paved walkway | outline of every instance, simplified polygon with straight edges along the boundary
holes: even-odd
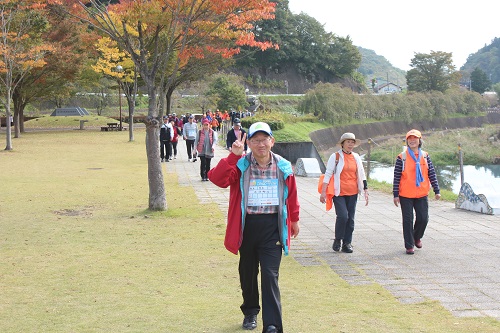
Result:
[[[405,254],[402,232],[400,208],[394,206],[391,196],[380,192],[370,191],[370,204],[364,207],[364,201],[358,202],[353,240],[354,253],[333,252],[331,248],[334,236],[335,211],[326,212],[317,192],[317,178],[297,177],[301,210],[301,229],[299,237],[293,240],[290,255],[302,265],[309,266],[328,264],[335,273],[352,285],[379,283],[403,303],[417,303],[429,299],[440,301],[443,306],[458,317],[473,317],[490,316],[500,321],[500,215],[487,215],[455,209],[453,203],[430,200],[430,220],[423,240],[423,249],[415,249],[415,254],[411,256]],[[180,186],[192,186],[201,203],[218,203],[222,212],[227,212],[229,189],[221,189],[208,182],[202,182],[199,173],[199,162],[193,163],[187,161],[185,142],[181,140],[178,145],[179,154],[177,159],[165,164],[166,172],[178,174]],[[211,167],[216,165],[220,158],[227,156],[227,151],[218,146]]]

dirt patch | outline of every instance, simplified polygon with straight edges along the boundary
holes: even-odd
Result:
[[[81,209],[64,209],[56,211],[53,211],[54,214],[60,216],[72,216],[91,217],[93,214],[89,207]]]

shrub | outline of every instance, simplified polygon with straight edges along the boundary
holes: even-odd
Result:
[[[243,128],[249,128],[253,123],[258,122],[266,122],[270,127],[273,131],[283,129],[284,127],[284,121],[281,119],[275,116],[267,114],[261,114],[251,117],[244,118],[241,120]]]

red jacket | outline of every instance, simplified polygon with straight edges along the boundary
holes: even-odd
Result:
[[[249,169],[249,154],[243,157],[230,153],[228,157],[221,159],[217,165],[208,172],[208,178],[216,185],[223,188],[230,187],[228,215],[224,245],[228,251],[237,254],[242,242],[243,236],[243,217],[246,213],[241,209],[244,204],[242,199],[244,194],[241,189],[244,188],[242,176],[245,171]],[[284,178],[284,204],[283,211],[279,212],[280,220],[280,238],[282,242],[285,255],[287,255],[290,244],[291,222],[295,222],[299,221],[299,213],[300,207],[298,199],[295,177],[290,163],[278,155],[272,154],[278,164],[278,174]]]

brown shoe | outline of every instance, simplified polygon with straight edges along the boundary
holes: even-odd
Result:
[[[420,249],[421,247],[422,249],[422,241],[419,239],[415,239],[415,246]]]

